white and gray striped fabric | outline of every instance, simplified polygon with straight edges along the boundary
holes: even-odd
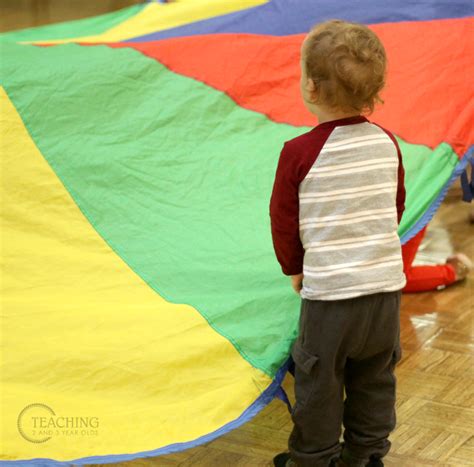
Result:
[[[400,241],[397,231],[398,226],[396,205],[398,158],[396,146],[383,129],[369,122],[359,124],[339,126],[332,131],[313,165],[299,186],[299,224],[300,238],[305,251],[303,265],[303,286],[300,292],[301,297],[316,300],[334,300],[381,292],[398,290],[404,287],[406,280],[404,275]]]

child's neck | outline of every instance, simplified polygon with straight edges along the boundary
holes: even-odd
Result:
[[[351,112],[335,111],[331,109],[327,109],[319,107],[314,109],[315,113],[318,118],[318,123],[322,123],[335,120],[357,116],[360,116],[360,112]]]

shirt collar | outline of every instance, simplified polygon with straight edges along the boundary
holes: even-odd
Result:
[[[323,122],[325,123],[318,124],[316,128],[334,128],[338,126],[350,125],[355,124],[367,122],[369,121],[365,116],[361,115],[356,115],[358,116],[353,116],[334,120]]]

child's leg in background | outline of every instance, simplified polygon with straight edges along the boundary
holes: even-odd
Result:
[[[446,264],[429,266],[412,266],[415,257],[420,244],[425,234],[426,226],[414,237],[402,246],[402,251],[404,266],[404,271],[407,278],[407,283],[402,292],[408,293],[429,291],[455,283],[456,275],[455,270],[450,264]]]

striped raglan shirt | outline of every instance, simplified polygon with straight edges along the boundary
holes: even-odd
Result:
[[[302,298],[318,300],[335,300],[402,289],[406,282],[403,267],[400,240],[396,232],[405,206],[404,171],[398,142],[389,131],[360,115],[322,123],[306,133],[286,142],[282,149],[276,171],[269,209],[273,244],[276,256],[285,275],[295,275],[303,272],[303,286],[300,294]]]

